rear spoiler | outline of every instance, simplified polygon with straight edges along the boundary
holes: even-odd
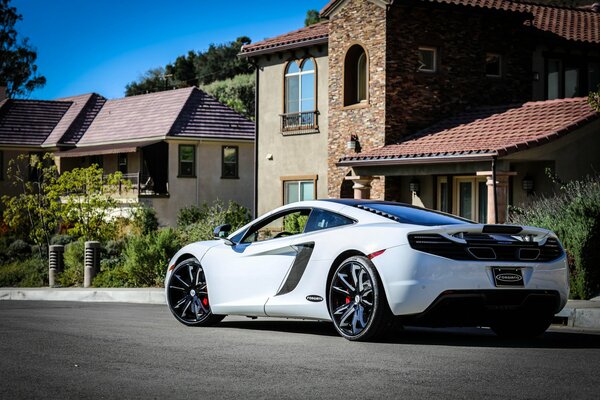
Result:
[[[460,224],[449,225],[434,227],[417,231],[409,232],[416,234],[440,234],[448,239],[458,243],[465,244],[466,240],[463,239],[460,234],[494,234],[515,236],[521,237],[523,241],[527,241],[538,242],[541,246],[548,237],[556,237],[551,231],[541,228],[526,226],[508,225]]]

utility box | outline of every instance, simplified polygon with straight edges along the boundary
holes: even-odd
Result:
[[[100,243],[96,241],[86,241],[85,244],[84,271],[84,288],[90,287],[93,280],[96,275],[99,271],[100,267]]]
[[[56,287],[56,275],[64,270],[64,245],[50,245],[49,248],[49,287]]]

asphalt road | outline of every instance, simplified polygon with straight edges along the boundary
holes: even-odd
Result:
[[[0,399],[37,398],[193,398],[197,399],[214,398],[342,398],[346,399],[385,398],[541,398],[598,399],[600,391],[600,335],[559,328],[551,330],[538,340],[515,341],[500,340],[485,329],[455,329],[449,330],[409,329],[380,343],[351,343],[338,336],[329,323],[230,317],[214,328],[187,328],[176,321],[165,306],[104,303],[89,303],[2,301],[0,305]]]

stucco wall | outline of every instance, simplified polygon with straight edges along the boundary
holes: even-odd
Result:
[[[327,149],[328,127],[328,62],[326,45],[273,55],[269,57],[260,57],[257,61],[261,67],[260,73],[259,104],[258,177],[258,215],[282,205],[283,185],[280,178],[284,177],[317,175],[316,192],[317,198],[327,198]],[[284,73],[288,61],[302,59],[313,56],[317,67],[317,102],[319,131],[315,133],[282,136],[280,125],[284,104]],[[268,154],[272,155],[272,160],[267,159]]]
[[[225,201],[233,200],[251,210],[253,201],[253,142],[230,142],[169,140],[168,145],[168,179],[169,197],[142,197],[141,201],[156,209],[160,225],[175,226],[178,212],[181,208],[192,205],[200,205],[206,202],[211,203],[218,199]],[[221,179],[221,150],[223,145],[239,146],[239,179]],[[178,153],[180,144],[190,144],[196,146],[196,178],[188,178],[178,177]]]

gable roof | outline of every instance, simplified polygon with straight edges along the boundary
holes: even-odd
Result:
[[[544,144],[561,137],[592,121],[600,119],[600,115],[589,106],[586,98],[572,98],[535,102],[530,102],[519,105],[496,106],[476,109],[445,120],[417,133],[398,144],[389,145],[341,159],[339,165],[366,165],[370,162],[403,164],[413,162],[419,159],[444,159],[446,163],[452,159],[461,160],[467,157],[490,156],[502,156]]]
[[[538,30],[550,33],[571,41],[577,41],[591,43],[600,43],[600,12],[596,12],[591,9],[560,7],[535,4],[521,3],[505,0],[416,0],[423,2],[488,9],[519,13],[531,14],[531,19],[526,21],[524,25],[531,26]],[[246,56],[252,56],[323,43],[327,43],[329,32],[328,20],[317,24],[248,45],[242,47],[240,54]],[[331,0],[321,11],[321,16],[327,16],[346,0]]]
[[[13,99],[9,99],[2,103],[0,109],[0,144],[31,146],[41,146],[51,134],[71,106],[72,102],[66,101],[17,100]]]
[[[169,132],[169,136],[182,137],[204,138],[243,139],[254,139],[255,123],[238,113],[201,90],[194,88],[189,98]]]
[[[94,93],[80,95],[62,98],[56,101],[67,101],[71,103],[70,107],[45,141],[42,146],[55,146],[61,144],[69,144],[74,145],[81,137],[99,111],[102,106],[107,100],[103,97]]]
[[[319,23],[271,38],[251,44],[242,46],[240,55],[251,56],[294,48],[326,43],[328,42],[329,26],[328,20]]]
[[[114,143],[123,143],[150,139],[165,138],[169,136],[179,137],[210,138],[254,139],[254,124],[244,117],[197,88],[191,87],[181,89],[152,93],[106,101],[76,145],[85,146]]]

